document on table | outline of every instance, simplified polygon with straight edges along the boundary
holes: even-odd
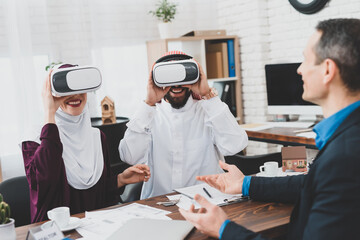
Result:
[[[240,127],[241,127],[245,130],[254,131],[259,131],[271,128],[273,127],[272,125],[264,123],[249,123],[247,124],[241,124]]]
[[[194,204],[195,208],[200,208],[200,205],[195,201],[193,199],[196,194],[198,194],[204,197],[213,204],[220,206],[229,204],[233,201],[237,201],[244,200],[241,194],[225,194],[205,183],[192,186],[183,188],[176,189],[174,190],[182,195],[178,204],[176,205],[185,209],[189,209],[191,204]],[[167,196],[170,200],[174,200],[169,198],[170,197],[175,199],[181,196],[176,195],[171,196]]]
[[[316,136],[316,133],[311,131],[312,132],[305,132],[296,134],[296,136],[304,137],[309,138],[314,138],[315,140]]]
[[[145,218],[150,219],[171,220],[171,218],[165,216],[171,212],[156,208],[150,207],[149,206],[135,203],[129,205],[113,209],[100,211],[88,212],[85,213],[85,217],[86,218],[82,219],[82,223],[80,227],[76,229],[85,239],[104,239],[108,237],[120,227],[124,225],[128,220],[133,219],[138,219]]]

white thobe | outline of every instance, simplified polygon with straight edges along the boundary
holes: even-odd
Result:
[[[170,104],[163,100],[155,106],[149,106],[144,102],[133,118],[129,121],[125,135],[119,145],[120,156],[123,161],[132,165],[141,163],[149,165],[152,177],[143,185],[141,199],[173,192],[174,189],[199,184],[195,177],[201,175],[214,174],[224,172],[219,166],[218,160],[224,160],[223,155],[233,155],[241,151],[247,146],[248,140],[247,134],[239,125],[226,104],[221,101],[218,96],[207,100],[195,100],[190,96],[185,106],[179,109],[172,108]]]

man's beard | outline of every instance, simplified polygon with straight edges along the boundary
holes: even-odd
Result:
[[[191,90],[187,88],[182,88],[186,91],[185,95],[184,95],[180,97],[172,97],[170,94],[171,89],[168,91],[164,97],[164,99],[168,101],[173,108],[178,109],[182,108],[187,102],[187,101],[191,94]]]

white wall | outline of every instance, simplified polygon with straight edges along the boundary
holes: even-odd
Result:
[[[351,17],[360,18],[360,1],[356,0],[331,0],[320,12],[310,15],[305,15],[298,12],[293,8],[287,0],[217,0],[218,12],[218,24],[219,28],[225,28],[229,34],[239,35],[241,70],[243,87],[242,87],[244,106],[245,123],[264,121],[268,120],[266,105],[267,104],[264,65],[269,63],[292,62],[298,62],[303,60],[302,52],[306,44],[307,40],[313,32],[318,21],[330,18],[347,17]],[[250,142],[246,152],[249,154],[259,154],[279,150],[273,145],[257,142]]]
[[[140,103],[145,98],[148,75],[146,49],[146,41],[159,38],[157,25],[158,20],[147,12],[154,9],[158,0],[75,0],[17,0],[19,4],[23,1],[29,6],[25,15],[20,9],[16,9],[18,17],[26,18],[26,26],[21,27],[30,33],[31,37],[25,41],[33,55],[49,56],[49,61],[75,63],[81,65],[94,64],[101,68],[103,76],[103,87],[95,96],[90,94],[89,100],[92,116],[101,116],[100,107],[100,100],[107,95],[114,99],[117,116],[131,117]],[[217,16],[216,0],[169,0],[178,4],[178,12],[173,22],[175,38],[192,30],[217,29]],[[24,173],[22,166],[22,157],[18,146],[19,140],[8,126],[6,132],[0,128],[0,142],[6,142],[9,146],[0,148],[0,157],[2,164],[3,177],[7,178]],[[6,23],[6,1],[14,0],[5,0],[0,2],[0,63],[9,56],[9,41],[13,41],[5,34],[12,26]],[[42,107],[40,94],[42,84],[45,74],[45,70],[36,81],[28,84],[39,84],[39,93],[28,92],[40,111],[35,113],[42,121],[41,113]],[[11,80],[3,76],[11,76],[3,65],[0,70],[2,76],[0,80],[1,86],[5,86],[6,82]],[[0,111],[9,108],[10,102],[0,101]],[[19,91],[15,89],[10,93],[7,87],[8,95],[19,96]],[[39,70],[43,71],[48,63],[41,61]],[[13,106],[11,111],[19,111],[19,107]],[[20,125],[14,122],[14,128],[20,129]],[[22,36],[21,31],[17,35]],[[11,116],[11,112],[5,112]]]
[[[70,0],[64,1],[58,1],[52,0],[47,3],[51,43],[52,48],[51,55],[51,60],[83,64],[95,64],[102,69],[104,77],[104,84],[102,88],[97,94],[97,101],[89,99],[92,103],[99,104],[92,107],[92,115],[101,116],[99,103],[104,96],[108,95],[115,101],[116,115],[121,116],[131,117],[134,111],[145,97],[146,91],[146,84],[148,75],[146,49],[145,41],[159,38],[157,19],[147,12],[154,10],[157,0],[108,0],[100,1],[90,0],[74,1]],[[215,0],[201,0],[195,1],[183,0],[181,1],[171,1],[178,4],[178,11],[173,24],[175,37],[195,29],[217,29],[217,19],[212,16],[217,16]]]

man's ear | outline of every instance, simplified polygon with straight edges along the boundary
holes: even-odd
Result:
[[[338,67],[335,62],[331,59],[325,59],[323,63],[324,65],[324,74],[323,83],[327,85],[334,79],[337,74],[339,74],[339,70]]]

